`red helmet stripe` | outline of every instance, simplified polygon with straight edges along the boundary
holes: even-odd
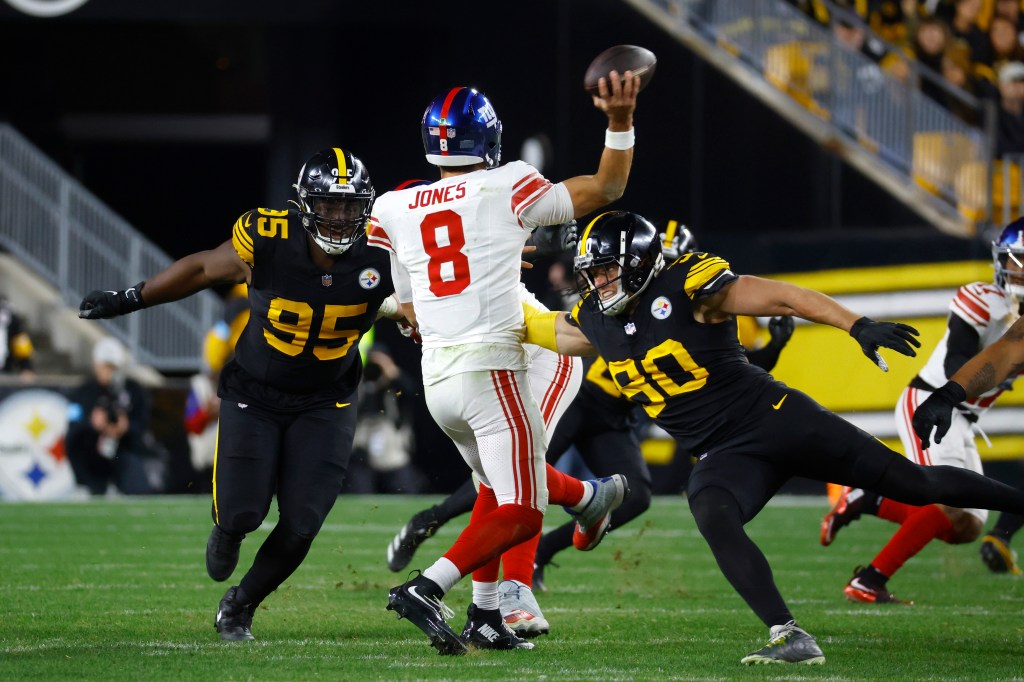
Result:
[[[444,141],[447,136],[447,126],[442,123],[447,118],[452,102],[457,94],[465,88],[461,87],[456,87],[449,92],[444,101],[440,115],[441,119],[441,123],[439,127],[439,140]],[[442,147],[441,154],[447,156],[449,152]]]

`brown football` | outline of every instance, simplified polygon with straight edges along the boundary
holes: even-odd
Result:
[[[593,95],[597,95],[599,90],[598,82],[600,78],[607,77],[613,69],[621,76],[629,69],[640,78],[640,89],[643,90],[651,81],[655,71],[657,60],[653,52],[645,48],[632,45],[618,45],[607,49],[598,55],[589,65],[584,76],[584,88]]]

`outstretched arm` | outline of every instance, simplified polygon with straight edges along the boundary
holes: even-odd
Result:
[[[929,448],[933,430],[935,442],[940,442],[951,426],[952,410],[960,403],[967,399],[976,397],[993,388],[1006,379],[1015,377],[1024,370],[1024,317],[1020,317],[1006,332],[1002,337],[969,360],[954,374],[948,382],[934,392],[917,407],[912,418],[912,425],[925,450]]]
[[[215,249],[195,253],[176,261],[162,271],[129,289],[121,291],[92,291],[81,301],[79,317],[91,319],[113,317],[129,313],[144,307],[181,299],[218,283],[238,283],[249,280],[251,271],[248,265],[239,257],[229,239]]]
[[[617,72],[612,71],[607,78],[602,78],[599,83],[599,96],[594,96],[594,105],[608,115],[608,131],[598,170],[595,174],[569,178],[563,183],[568,190],[573,203],[574,217],[578,218],[603,207],[621,197],[626,187],[633,156],[633,117],[641,79],[628,70],[622,79]]]
[[[885,347],[910,357],[917,356],[914,347],[920,347],[917,330],[905,324],[888,322],[877,322],[855,313],[823,293],[784,282],[749,276],[741,276],[714,295],[700,300],[698,310],[709,323],[719,321],[727,315],[779,316],[790,315],[821,324],[829,325],[848,332],[860,345],[863,353],[885,371],[889,368],[878,353],[878,348]]]

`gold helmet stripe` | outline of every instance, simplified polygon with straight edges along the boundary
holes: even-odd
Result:
[[[671,247],[673,239],[675,238],[679,223],[675,220],[669,220],[666,226],[665,235],[663,242],[664,247]]]
[[[339,175],[337,179],[337,184],[347,184],[348,171],[345,156],[345,152],[340,148],[333,148],[337,158]]]
[[[586,254],[586,244],[592,228],[597,221],[605,215],[606,215],[612,212],[608,211],[600,214],[590,221],[579,240],[578,247],[578,255],[582,256]]]

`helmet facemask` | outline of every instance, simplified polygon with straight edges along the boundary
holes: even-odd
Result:
[[[328,255],[337,256],[345,252],[355,243],[366,235],[366,225],[369,218],[372,205],[372,197],[312,197],[307,201],[302,198],[302,191],[300,187],[299,213],[303,226],[316,242]]]
[[[653,264],[646,264],[634,255],[626,254],[617,258],[612,256],[596,256],[590,252],[574,258],[574,268],[578,275],[577,284],[581,297],[589,297],[593,304],[605,315],[616,316],[626,311],[631,302],[643,292],[652,280],[663,268],[664,260],[660,252]]]
[[[994,255],[995,281],[1017,305],[1024,303],[1024,250],[1019,250],[1007,248],[1001,248],[997,246],[993,248]]]

